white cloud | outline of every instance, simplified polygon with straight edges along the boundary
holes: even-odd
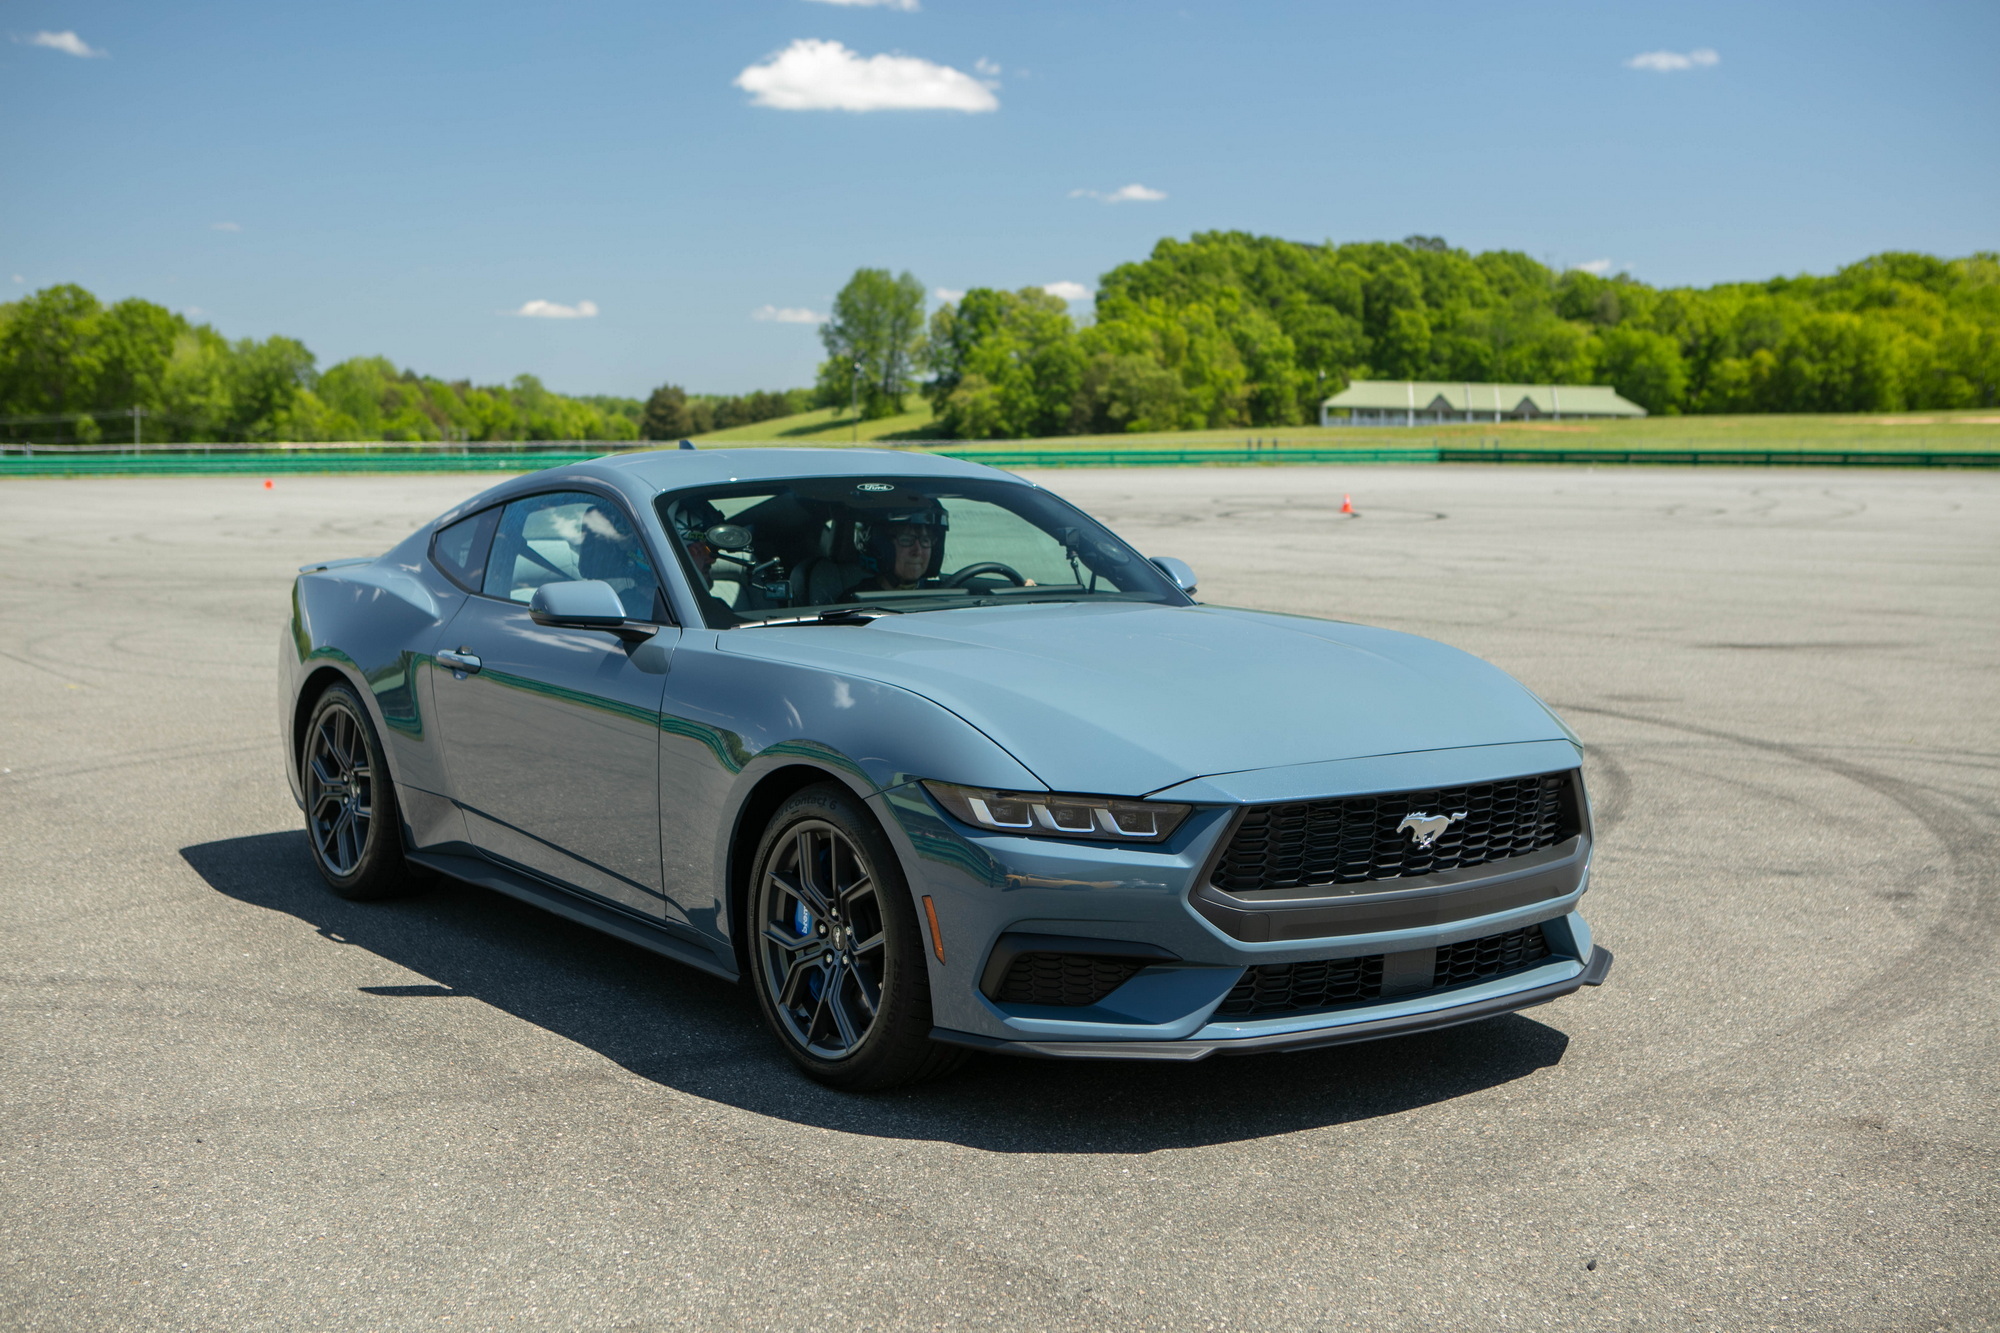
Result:
[[[24,283],[25,280],[22,274],[14,274],[12,277],[12,281],[17,284]]]
[[[39,31],[26,38],[15,37],[15,41],[56,50],[81,58],[103,57],[109,54],[103,50],[91,48],[73,31],[52,32],[48,31]]]
[[[733,83],[752,95],[752,104],[784,110],[839,110],[852,111],[941,109],[969,112],[992,112],[1000,107],[991,84],[956,69],[915,57],[883,54],[865,58],[836,41],[801,38],[762,63],[746,67]]]
[[[918,0],[817,0],[817,2],[849,7],[882,7],[907,12],[916,12],[920,8]]]
[[[204,308],[197,306],[188,306],[183,309],[183,314],[190,317],[201,317],[207,313]]]
[[[224,232],[242,232],[241,225],[232,221],[223,221],[212,224],[211,229]]]
[[[933,296],[942,302],[955,303],[963,299],[966,294],[965,290],[940,287],[934,289]]]
[[[1092,289],[1073,281],[1064,280],[1044,284],[1042,290],[1067,302],[1081,301],[1090,298],[1093,294]]]
[[[824,322],[824,317],[806,308],[781,308],[767,303],[752,312],[752,318],[759,321],[804,324],[818,324]]]
[[[1166,192],[1134,183],[1107,193],[1095,190],[1079,188],[1069,192],[1072,198],[1082,197],[1095,199],[1108,204],[1131,202],[1156,202],[1168,198]]]
[[[1630,68],[1650,70],[1657,72],[1675,72],[1698,68],[1713,67],[1719,63],[1719,53],[1709,48],[1698,48],[1685,53],[1663,50],[1648,52],[1636,55],[1624,63]]]
[[[973,62],[975,71],[987,79],[995,79],[1001,74],[1002,70],[999,64],[982,56]]]
[[[583,300],[572,306],[541,299],[526,301],[519,309],[509,312],[515,316],[533,318],[566,319],[595,317],[599,312],[598,306],[590,300]]]
[[[1613,269],[1613,261],[1607,258],[1601,258],[1573,265],[1573,269],[1589,273],[1601,277]]]

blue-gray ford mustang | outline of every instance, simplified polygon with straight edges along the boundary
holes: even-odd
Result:
[[[708,972],[746,980],[785,1051],[814,1078],[863,1091],[940,1074],[973,1049],[1043,1056],[1173,1060],[1306,1048],[1432,1029],[1522,1009],[1602,981],[1611,961],[1575,909],[1587,882],[1593,831],[1576,738],[1536,697],[1494,667],[1436,642],[1353,624],[1200,604],[1187,566],[1145,556],[1039,485],[972,463],[886,451],[682,450],[602,458],[510,480],[446,513],[379,558],[310,565],[298,577],[280,643],[282,734],[314,861],[336,894],[380,899],[438,872],[516,896]]]

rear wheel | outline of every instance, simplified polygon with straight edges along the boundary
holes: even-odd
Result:
[[[334,894],[353,900],[383,899],[408,892],[417,885],[403,854],[399,813],[383,750],[363,704],[349,685],[331,685],[316,702],[307,727],[301,754],[301,775],[309,843],[315,864]]]
[[[844,788],[831,782],[801,790],[775,813],[760,843],[753,869],[749,926],[754,985],[764,1017],[792,1059],[817,1080],[850,1091],[873,1091],[936,1077],[962,1064],[963,1051],[933,1042],[928,972],[911,895],[893,851],[861,803]]]

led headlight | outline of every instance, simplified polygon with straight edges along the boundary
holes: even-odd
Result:
[[[956,818],[975,827],[1001,833],[1125,842],[1156,842],[1166,839],[1191,812],[1191,805],[1084,795],[999,791],[926,780],[922,785]]]

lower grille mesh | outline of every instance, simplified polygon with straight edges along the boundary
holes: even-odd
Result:
[[[1003,1003],[1068,1006],[1086,1006],[1097,1002],[1121,986],[1147,964],[1141,959],[1041,952],[1020,954],[1010,965],[993,998]]]
[[[1380,999],[1385,959],[1381,954],[1354,958],[1249,967],[1218,1008],[1217,1018],[1265,1017],[1309,1012]],[[1430,990],[1487,980],[1536,965],[1552,955],[1541,925],[1438,947]]]
[[[1248,969],[1220,1006],[1218,1014],[1236,1017],[1306,1011],[1377,998],[1380,993],[1383,969],[1382,955],[1294,964],[1254,966]]]
[[[1537,926],[1439,948],[1433,986],[1442,987],[1489,979],[1542,961],[1551,955],[1542,929]]]

